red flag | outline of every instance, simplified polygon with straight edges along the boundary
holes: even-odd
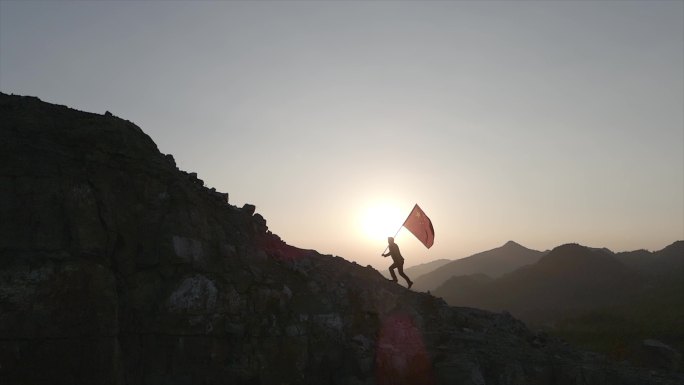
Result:
[[[416,204],[404,223],[403,226],[411,232],[415,236],[429,249],[434,244],[434,230],[430,219],[425,214],[421,208]]]

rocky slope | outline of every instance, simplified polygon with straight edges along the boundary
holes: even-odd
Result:
[[[254,213],[254,206],[234,207],[227,202],[227,195],[206,188],[196,175],[177,170],[172,157],[161,154],[152,140],[132,123],[112,116],[80,112],[33,98],[0,94],[0,384],[678,384],[684,380],[676,374],[646,371],[609,363],[600,357],[575,350],[560,341],[535,334],[509,315],[449,306],[428,294],[411,292],[384,279],[376,270],[312,251],[290,247],[269,231],[263,216]]]

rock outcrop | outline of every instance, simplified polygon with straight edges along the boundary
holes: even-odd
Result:
[[[449,306],[428,294],[412,292],[388,281],[370,266],[364,267],[340,258],[289,246],[269,231],[265,219],[250,205],[239,208],[228,203],[228,196],[206,187],[196,174],[179,171],[171,156],[161,154],[152,140],[132,123],[108,114],[85,113],[32,98],[0,94],[0,384],[640,384],[682,384],[682,377],[672,373],[647,371],[616,364],[530,330],[509,315]]]

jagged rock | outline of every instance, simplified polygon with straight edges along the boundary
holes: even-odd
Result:
[[[197,185],[201,187],[204,187],[204,182],[203,180],[198,178],[198,174],[196,172],[192,172],[187,174],[190,180]]]
[[[447,306],[443,300],[390,283],[371,266],[363,267],[340,258],[289,246],[268,230],[265,219],[250,204],[237,208],[215,198],[218,193],[197,185],[195,176],[180,171],[136,125],[121,119],[76,111],[32,98],[0,94],[0,278],[0,384],[543,384],[682,384],[682,375],[622,366],[572,348],[558,340],[532,333],[513,316],[469,308]]]
[[[256,208],[254,205],[250,204],[244,204],[242,208],[243,211],[249,215],[253,215],[255,212]]]
[[[214,195],[217,199],[219,201],[223,203],[229,203],[229,194],[227,193],[216,192]]]
[[[167,155],[164,155],[167,160],[171,166],[176,167],[176,163],[174,158],[173,155],[169,154],[165,154]]]

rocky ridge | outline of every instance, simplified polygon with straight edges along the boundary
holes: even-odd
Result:
[[[340,258],[290,246],[268,230],[266,220],[250,205],[239,208],[229,204],[227,195],[205,187],[196,174],[179,171],[170,155],[161,154],[152,140],[133,124],[107,113],[103,115],[81,112],[28,97],[0,94],[0,359],[0,384],[493,384],[682,384],[683,378],[677,374],[643,370],[609,362],[597,355],[582,352],[556,339],[528,330],[523,323],[506,314],[451,306],[428,294],[412,292],[388,281],[373,268],[360,266]]]

